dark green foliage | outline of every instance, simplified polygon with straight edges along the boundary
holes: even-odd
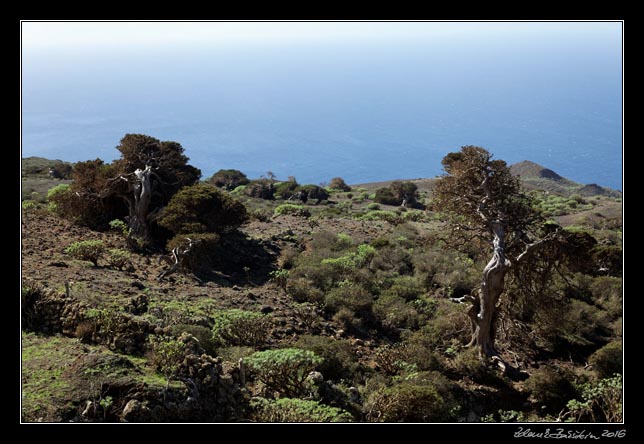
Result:
[[[181,364],[185,356],[185,344],[182,342],[170,336],[157,336],[153,335],[148,338],[153,352],[151,361],[154,368],[166,377],[168,382],[178,374]]]
[[[187,233],[185,234],[178,234],[168,241],[167,248],[170,252],[177,247],[180,252],[185,252],[189,249],[189,253],[181,255],[180,260],[182,269],[191,271],[197,273],[207,271],[212,262],[213,258],[220,249],[220,235],[213,233]]]
[[[566,406],[567,402],[575,397],[577,393],[573,383],[573,377],[570,372],[562,368],[555,368],[543,365],[532,373],[525,383],[526,388],[530,391],[533,398],[538,404],[541,409],[543,405],[546,411],[552,413],[558,413],[562,408]]]
[[[621,375],[615,375],[614,377],[603,379],[596,382],[586,383],[581,386],[581,401],[575,399],[568,402],[567,406],[568,410],[563,416],[582,422],[623,422],[623,384]]]
[[[131,255],[127,250],[119,249],[108,249],[106,259],[109,265],[113,267],[118,270],[123,270],[126,266],[130,265],[130,261]]]
[[[375,315],[384,327],[390,329],[396,329],[400,328],[409,329],[414,329],[418,328],[420,321],[419,316],[416,310],[402,298],[393,294],[383,294],[377,299],[373,305],[373,311]]]
[[[209,183],[219,188],[223,188],[229,191],[233,190],[239,186],[246,185],[250,182],[246,175],[241,171],[234,169],[221,169],[212,175],[208,180]]]
[[[298,186],[295,190],[295,194],[298,199],[303,202],[314,201],[318,204],[328,199],[329,195],[327,191],[323,188],[316,185],[307,184],[309,185]]]
[[[459,305],[442,299],[436,300],[435,315],[428,320],[427,323],[416,332],[412,333],[409,340],[435,351],[445,353],[449,350],[457,346],[465,344],[470,338],[469,332],[470,324],[469,318]]]
[[[274,194],[275,198],[283,199],[286,200],[291,198],[296,192],[296,190],[300,185],[294,180],[290,181],[281,182],[274,184]]]
[[[270,331],[271,323],[269,317],[261,313],[235,309],[218,311],[213,315],[214,323],[212,330],[213,340],[220,345],[249,346],[257,347],[266,342]]]
[[[351,191],[351,187],[346,184],[343,178],[339,177],[335,177],[331,179],[329,183],[328,188],[334,190],[339,190],[344,192],[348,192]]]
[[[414,207],[417,203],[418,194],[418,190],[417,185],[412,182],[395,181],[391,183],[390,188],[393,195],[400,204],[404,204],[405,206]]]
[[[619,246],[613,245],[596,245],[594,248],[592,253],[599,273],[606,274],[612,276],[621,277],[623,268],[623,255],[622,250]]]
[[[159,196],[159,200],[154,207],[162,206],[174,193],[185,186],[193,185],[201,175],[201,171],[187,163],[189,158],[184,155],[184,149],[179,143],[171,141],[160,141],[156,138],[140,134],[126,134],[116,148],[121,152],[121,158],[114,162],[117,169],[124,173],[130,173],[138,169],[144,169],[148,164],[155,168],[155,173],[163,183],[162,191]]]
[[[435,372],[418,374],[415,378],[402,381],[393,385],[381,387],[370,393],[365,403],[366,419],[372,422],[439,422],[453,420],[454,414],[458,407],[451,392],[451,385],[443,376]]]
[[[310,372],[316,369],[317,366],[322,363],[323,359],[317,356],[315,353],[295,348],[285,348],[287,349],[268,350],[255,353],[247,358],[245,362],[250,369],[256,374],[258,379],[269,389],[280,393],[287,397],[295,397],[303,395],[307,391],[306,383],[306,379]]]
[[[331,337],[308,335],[301,335],[293,345],[297,348],[311,351],[324,360],[317,367],[326,380],[330,380],[339,381],[343,379],[351,379],[354,375],[358,367],[357,357],[352,351],[350,343],[346,340],[330,338]]]
[[[161,226],[177,234],[196,233],[225,233],[235,229],[248,220],[245,206],[241,203],[209,184],[201,183],[185,187],[175,194],[168,204],[159,220]]]
[[[51,166],[48,173],[52,177],[56,179],[70,179],[72,171],[72,165],[68,163],[64,163],[60,162],[62,163],[57,163]]]
[[[401,204],[402,200],[399,200],[397,196],[394,195],[393,191],[389,188],[380,188],[376,190],[374,200],[377,203],[385,205],[389,205],[396,206]]]
[[[250,182],[244,189],[244,193],[250,197],[258,198],[263,199],[270,200],[274,199],[275,189],[273,182],[269,180],[265,179],[258,179]]]
[[[108,196],[106,191],[109,185],[109,180],[114,173],[114,168],[110,165],[106,165],[100,158],[93,161],[79,162],[74,165],[72,173],[73,183],[69,185],[59,185],[51,189],[48,193],[49,208],[54,213],[75,223],[88,226],[92,228],[105,228],[109,221],[127,214],[122,202],[114,196]]]
[[[616,374],[622,374],[623,362],[622,341],[615,341],[610,343],[609,343],[596,351],[590,356],[589,361],[599,378],[609,378]]]
[[[478,350],[470,347],[471,348],[464,348],[457,353],[453,360],[454,369],[457,375],[468,378],[479,383],[489,383],[494,381],[494,370],[489,368],[487,364],[480,359]]]
[[[182,333],[186,333],[192,336],[198,340],[199,344],[204,351],[211,356],[215,357],[217,354],[216,345],[212,337],[212,330],[201,325],[187,324],[177,324],[172,326],[171,330],[173,335],[177,337],[180,337]]]
[[[75,242],[66,248],[65,252],[76,259],[92,262],[94,266],[98,266],[98,261],[102,256],[106,249],[104,243],[99,240],[94,240],[90,241],[85,241]]]
[[[341,308],[345,308],[351,311],[360,317],[367,316],[371,309],[373,302],[373,296],[367,290],[362,287],[354,285],[336,287],[326,294],[325,299],[326,309],[331,313],[337,313]]]
[[[304,278],[297,278],[295,279],[289,279],[287,286],[287,293],[297,302],[303,303],[304,302],[308,302],[316,304],[322,304],[324,301],[324,292],[318,288],[310,281]]]
[[[409,207],[413,207],[416,206],[418,196],[417,185],[412,182],[393,181],[389,187],[377,189],[375,194],[374,201],[381,204],[387,205],[398,206],[404,204]]]
[[[275,400],[270,400],[263,398],[254,398],[250,405],[253,410],[254,419],[259,422],[275,422],[286,423],[295,422],[300,423],[313,422],[317,423],[338,422],[350,422],[354,419],[351,414],[345,411],[335,407],[331,407],[312,400],[305,400],[293,398],[282,398]]]

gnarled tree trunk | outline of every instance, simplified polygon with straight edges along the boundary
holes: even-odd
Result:
[[[473,307],[468,312],[472,322],[472,339],[469,345],[476,345],[480,347],[480,351],[483,356],[490,357],[497,355],[494,343],[495,335],[496,305],[504,289],[505,278],[510,266],[510,262],[505,255],[505,234],[503,224],[495,220],[491,225],[493,236],[493,244],[494,248],[493,255],[483,271],[483,278],[478,299],[473,300]]]
[[[133,188],[133,204],[129,206],[129,225],[131,238],[143,240],[143,242],[147,242],[150,238],[149,226],[150,206],[152,198],[152,193],[153,189],[152,178],[153,173],[152,168],[149,164],[144,170],[137,169],[134,173],[136,181]]]

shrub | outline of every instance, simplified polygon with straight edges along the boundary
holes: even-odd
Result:
[[[106,259],[109,265],[117,269],[117,270],[121,270],[129,264],[131,255],[128,251],[121,249],[107,249],[107,257]]]
[[[359,316],[369,312],[373,303],[373,297],[367,290],[360,286],[354,285],[333,288],[325,297],[326,309],[332,313],[338,312],[342,307],[350,310]]]
[[[571,381],[573,375],[561,368],[555,368],[544,365],[534,371],[526,381],[525,385],[536,402],[545,407],[546,411],[553,413],[559,412],[566,405],[568,401],[576,396],[576,391]]]
[[[322,404],[317,401],[288,398],[283,398],[276,400],[268,400],[264,398],[254,398],[251,402],[251,407],[254,412],[254,420],[261,422],[314,422],[318,423],[337,422],[350,422],[354,419],[351,414],[341,409]]]
[[[383,372],[388,375],[395,375],[405,367],[405,361],[406,355],[404,346],[399,344],[394,345],[384,345],[374,350],[374,361]]]
[[[212,175],[208,180],[209,183],[219,188],[223,188],[229,191],[233,190],[239,186],[246,185],[250,182],[246,175],[241,171],[234,169],[221,169]]]
[[[195,272],[203,271],[207,269],[220,243],[220,236],[214,233],[189,233],[187,234],[178,234],[168,241],[167,248],[170,251],[177,247],[180,251],[186,251],[190,245],[189,253],[181,255],[180,264],[183,269]]]
[[[400,276],[394,280],[390,288],[384,291],[383,294],[399,297],[407,301],[411,301],[420,297],[425,292],[421,284],[415,277],[409,276]]]
[[[214,324],[212,328],[213,338],[216,343],[222,345],[251,346],[256,347],[264,343],[268,336],[270,329],[270,318],[261,313],[236,309],[218,311],[214,315]]]
[[[444,353],[450,348],[464,343],[470,339],[470,320],[461,306],[444,300],[436,300],[435,314],[420,330],[412,334],[412,339],[418,343],[431,349]]]
[[[178,337],[183,333],[187,333],[197,339],[204,352],[214,357],[217,356],[217,351],[212,337],[212,333],[210,329],[201,325],[185,324],[175,324],[171,329],[172,334]]]
[[[364,406],[367,420],[373,422],[433,422],[448,421],[452,419],[458,406],[451,395],[449,382],[441,375],[435,372],[431,372],[419,377],[402,381],[388,387],[382,387],[369,394]]]
[[[318,366],[318,370],[324,375],[325,380],[331,380],[338,381],[344,379],[351,379],[358,368],[357,358],[352,351],[350,343],[346,340],[330,338],[331,337],[308,335],[301,335],[294,344],[295,347],[301,349],[313,352],[323,360]]]
[[[335,177],[331,179],[329,183],[328,188],[334,190],[339,190],[344,192],[348,192],[351,191],[351,187],[346,184],[343,178],[339,177]]]
[[[394,194],[390,188],[380,188],[376,190],[375,195],[373,199],[376,203],[395,206],[400,205],[402,201],[397,198]]]
[[[282,204],[275,208],[274,213],[276,216],[285,215],[292,215],[300,217],[310,217],[312,214],[301,205],[289,204]]]
[[[581,388],[581,397],[584,401],[572,400],[567,403],[568,412],[563,415],[578,421],[607,422],[623,422],[623,384],[621,375],[615,375],[614,377],[603,379],[597,382],[584,384]]]
[[[198,233],[225,233],[235,229],[248,220],[245,206],[241,203],[209,184],[200,183],[195,185],[184,187],[173,196],[163,212],[159,220],[159,225],[177,234]]]
[[[273,282],[287,294],[287,287],[289,272],[289,270],[284,269],[280,268],[282,269],[274,270],[269,273],[270,280]]]
[[[24,200],[21,205],[23,210],[28,211],[38,208],[39,206],[35,201],[31,200]]]
[[[342,272],[349,272],[366,265],[371,261],[376,252],[375,248],[368,244],[362,244],[357,247],[357,251],[348,253],[340,257],[324,259],[321,261],[322,265],[329,265],[337,269]]]
[[[314,370],[324,360],[311,351],[307,351],[295,348],[284,348],[286,349],[268,350],[255,353],[246,359],[247,366],[255,372],[259,380],[265,384],[267,388],[278,392],[288,397],[293,396],[297,397],[306,392],[306,379],[310,372]]]
[[[599,378],[608,378],[616,374],[622,374],[623,360],[622,345],[622,341],[615,341],[607,344],[593,353],[589,358],[589,362],[593,367]]]
[[[304,278],[297,278],[295,279],[289,279],[287,286],[287,293],[297,302],[303,303],[307,302],[315,304],[320,304],[324,302],[324,293],[318,288],[313,285],[312,282]]]
[[[271,219],[272,214],[268,211],[260,209],[253,209],[249,214],[250,219],[259,221],[260,222],[269,222]]]
[[[76,259],[93,262],[94,266],[98,266],[98,261],[105,251],[105,246],[101,240],[92,240],[90,241],[85,241],[75,242],[66,248],[64,252]]]
[[[488,368],[486,364],[481,360],[477,348],[465,348],[459,351],[454,358],[453,363],[455,371],[461,376],[470,377],[474,382],[484,383],[489,382],[494,379],[494,375]]]
[[[318,186],[309,184],[297,187],[295,192],[301,201],[306,202],[310,200],[316,200],[316,205],[328,199],[329,198],[329,194],[325,189]]]
[[[367,205],[367,210],[371,211],[380,210],[380,205],[376,203],[371,203]]]
[[[359,220],[372,221],[385,221],[393,225],[401,224],[403,221],[401,217],[398,213],[392,211],[378,210],[368,211],[368,212],[361,216],[355,218]]]
[[[392,329],[401,328],[413,329],[417,328],[420,322],[418,313],[413,307],[406,303],[405,299],[392,294],[383,294],[377,299],[373,305],[373,311],[384,327]]]
[[[293,305],[293,312],[295,317],[299,323],[298,325],[302,326],[308,331],[318,328],[318,324],[320,320],[320,315],[319,315],[317,306],[314,304],[305,302]]]
[[[51,212],[60,216],[65,217],[69,211],[72,198],[72,194],[69,184],[60,184],[48,190],[47,194],[48,208]]]
[[[244,193],[250,197],[258,198],[268,200],[274,199],[275,188],[272,181],[266,179],[252,180],[244,189]]]
[[[149,338],[153,353],[151,361],[154,368],[166,377],[169,385],[170,380],[175,377],[178,373],[185,356],[185,344],[177,339],[167,336],[156,336],[152,335]]]
[[[127,236],[128,235],[130,230],[125,222],[119,219],[115,219],[109,222],[110,229],[114,231],[122,233],[122,234]]]

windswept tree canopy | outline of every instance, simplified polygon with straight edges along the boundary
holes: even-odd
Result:
[[[139,247],[152,246],[160,235],[156,222],[161,211],[177,191],[196,182],[201,174],[200,170],[187,163],[189,159],[185,156],[183,147],[178,142],[162,141],[146,135],[136,134],[126,134],[116,148],[121,152],[121,157],[109,165],[99,160],[76,163],[72,172],[73,182],[68,192],[58,197],[66,210],[65,215],[74,220],[94,228],[100,228],[116,217],[123,217],[127,220],[130,231],[130,239]]]
[[[458,302],[471,302],[469,313],[472,326],[472,338],[470,345],[479,345],[482,356],[499,358],[495,348],[496,322],[501,295],[505,291],[506,277],[513,277],[513,298],[527,295],[551,301],[546,295],[537,293],[555,276],[555,272],[580,271],[586,267],[592,267],[591,249],[597,243],[589,234],[569,232],[552,223],[544,223],[528,196],[521,191],[519,179],[513,176],[504,160],[492,160],[492,155],[484,149],[476,146],[465,146],[458,152],[448,153],[442,162],[446,174],[439,179],[434,190],[434,208],[444,214],[450,231],[448,243],[460,247],[476,245],[491,249],[491,257],[484,269],[478,296],[470,295],[460,298]],[[541,307],[547,309],[547,303]]]

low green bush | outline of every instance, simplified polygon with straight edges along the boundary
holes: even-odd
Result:
[[[89,240],[87,241],[81,241],[73,243],[65,249],[65,252],[74,258],[80,260],[92,262],[94,266],[98,266],[98,261],[102,256],[106,249],[104,243],[99,240]]]
[[[594,370],[600,378],[609,378],[616,374],[622,374],[623,362],[622,341],[615,341],[607,344],[593,353],[589,358],[589,362],[592,366]]]
[[[318,369],[323,375],[326,380],[339,381],[343,379],[350,380],[354,375],[358,368],[357,356],[353,352],[350,343],[346,340],[314,335],[301,335],[294,344],[295,348],[311,351],[324,360],[318,365]]]
[[[322,404],[317,401],[292,398],[282,398],[275,400],[270,400],[263,398],[254,398],[251,402],[254,419],[259,422],[275,422],[288,423],[293,422],[304,423],[308,422],[323,423],[331,422],[335,423],[340,422],[350,422],[354,420],[351,414],[341,409]]]
[[[275,208],[274,213],[276,216],[285,215],[292,215],[300,217],[310,217],[311,213],[301,205],[291,204],[282,204]]]
[[[306,379],[310,372],[315,370],[318,365],[324,361],[313,352],[294,348],[284,348],[286,349],[267,350],[254,353],[246,359],[246,365],[256,374],[258,379],[270,390],[276,391],[287,397],[297,397],[303,395],[306,391]]]
[[[214,323],[212,330],[213,340],[219,345],[250,346],[255,347],[259,346],[265,342],[270,331],[271,323],[268,316],[258,312],[254,312],[237,309],[231,309],[229,310],[223,310],[213,313]]]
[[[406,380],[401,381],[389,386],[379,388],[369,394],[364,405],[367,420],[371,422],[440,422],[453,420],[459,407],[451,392],[451,384],[441,375],[436,372],[431,372]]]
[[[554,413],[560,412],[562,408],[566,406],[567,402],[575,397],[577,393],[573,383],[573,375],[568,371],[562,368],[556,368],[545,365],[542,365],[532,373],[525,383],[526,388],[530,391],[533,398],[539,405],[541,409],[547,412]]]
[[[109,265],[117,269],[117,270],[121,270],[130,264],[131,253],[126,250],[120,249],[108,249],[106,259]]]

